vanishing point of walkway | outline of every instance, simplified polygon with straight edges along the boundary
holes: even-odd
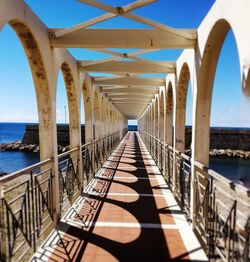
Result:
[[[103,261],[155,261],[186,260],[205,261],[206,257],[167,185],[139,136],[137,132],[129,132],[96,176],[87,187],[84,193],[75,203],[61,221],[56,229],[50,235],[43,245],[34,256],[32,261]]]

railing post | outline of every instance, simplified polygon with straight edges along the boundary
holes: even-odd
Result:
[[[6,235],[5,228],[6,224],[5,217],[4,198],[4,189],[2,185],[0,183],[0,261],[7,261],[7,257],[6,242]]]
[[[82,146],[79,146],[79,149],[77,159],[78,157],[77,162],[77,178],[79,183],[79,187],[80,193],[82,193],[84,188],[84,182],[83,169],[82,152]]]
[[[59,182],[58,157],[55,159],[56,158],[52,158],[51,168],[52,172],[52,183],[53,193],[52,202],[53,218],[53,222],[55,227],[56,227],[61,217],[60,210],[60,199]]]
[[[172,167],[172,182],[173,194],[176,195],[176,193],[177,187],[176,189],[177,183],[177,172],[176,174],[177,170],[176,166],[177,164],[177,158],[176,160],[177,156],[176,155],[178,154],[175,149],[176,148],[173,148],[173,152]]]
[[[192,162],[191,160],[191,175],[190,192],[190,216],[192,223],[192,227],[194,230],[195,226],[195,219],[196,201],[196,180],[195,176],[196,172],[196,167],[193,160]]]

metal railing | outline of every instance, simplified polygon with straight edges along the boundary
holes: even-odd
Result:
[[[86,184],[82,185],[84,186],[90,182],[94,175],[93,158],[93,144],[94,143],[90,142],[89,143],[82,145],[82,168],[83,180]]]
[[[68,151],[58,156],[58,162],[59,184],[59,196],[60,210],[60,214],[63,215],[73,203],[79,195],[81,191],[81,184],[82,178],[80,177],[79,166],[79,148],[75,148],[73,149]]]
[[[190,206],[191,204],[191,161],[190,157],[176,150],[175,151],[175,173],[176,178],[175,195],[178,202],[186,216],[188,220],[191,220]]]
[[[187,218],[192,223],[193,229],[205,250],[209,258],[213,260],[232,261],[250,261],[250,191],[238,184],[234,183],[198,162],[194,162],[194,175],[191,174],[191,158],[183,153],[166,144],[162,146],[163,142],[144,131],[139,128],[139,132],[146,146],[156,162],[163,174],[178,203],[181,207]],[[156,146],[158,149],[158,153],[156,157],[155,151]],[[193,193],[193,203],[191,203],[191,193]],[[193,210],[190,209],[193,204]]]
[[[14,261],[19,261],[30,255],[30,252],[35,251],[40,238],[47,235],[46,233],[53,225],[53,185],[52,170],[51,166],[52,160],[48,159],[37,164],[31,166],[20,171],[4,177],[0,179],[1,185],[5,185],[1,188],[0,209],[0,228],[1,234],[0,251],[0,261],[6,261],[15,258]]]
[[[250,244],[249,240],[250,230],[250,202],[249,191],[241,185],[236,184],[215,172],[196,162],[195,165],[194,190],[195,197],[194,199],[195,203],[194,218],[193,224],[195,232],[200,238],[201,242],[205,248],[209,257],[226,261],[250,261]]]
[[[0,261],[27,261],[36,249],[49,234],[56,225],[59,219],[68,209],[80,194],[112,152],[120,141],[121,135],[126,135],[126,129],[121,132],[117,132],[83,145],[79,148],[72,149],[62,154],[58,155],[58,188],[56,188],[54,162],[51,158],[9,175],[0,178]],[[59,203],[59,211],[57,206]]]

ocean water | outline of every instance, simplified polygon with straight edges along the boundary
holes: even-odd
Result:
[[[17,141],[21,141],[25,130],[25,127],[26,123],[0,123],[0,144],[5,143],[7,143]]]
[[[137,131],[137,125],[128,125],[128,131]]]
[[[243,183],[247,183],[246,181],[250,182],[250,160],[241,159],[237,158],[228,158],[210,157],[210,165],[209,167],[224,176],[232,180],[237,181],[243,181]],[[38,162],[39,162],[39,153],[25,152],[8,152],[0,152],[0,173],[4,172],[9,173],[14,172]],[[25,128],[26,123],[0,123],[0,143],[7,143],[16,141],[21,140],[24,134]],[[129,130],[135,130],[136,126],[129,126]]]
[[[38,162],[39,162],[39,153],[27,152],[15,152],[5,151],[1,152],[0,150],[0,173],[11,173],[19,170],[29,166]],[[25,127],[26,123],[0,123],[0,144],[4,143],[8,143],[16,141],[21,141],[25,131]]]
[[[246,185],[244,186],[250,187],[250,159],[233,158],[229,158],[219,157],[210,156],[209,163],[209,168],[214,170],[218,173],[224,176],[233,181],[240,181],[240,183]]]

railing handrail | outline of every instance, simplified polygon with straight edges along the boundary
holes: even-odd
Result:
[[[49,159],[44,160],[20,170],[4,176],[0,178],[0,183],[7,182],[20,176],[24,174],[26,174],[32,171],[33,170],[41,167],[52,162],[53,158],[49,158]]]
[[[70,150],[65,152],[58,155],[58,158],[61,158],[66,156],[77,151],[78,149],[79,151],[79,147],[74,147],[76,148],[70,149]]]
[[[94,141],[89,141],[91,142],[85,143],[85,144],[80,147],[83,148],[92,144],[93,142]]]

